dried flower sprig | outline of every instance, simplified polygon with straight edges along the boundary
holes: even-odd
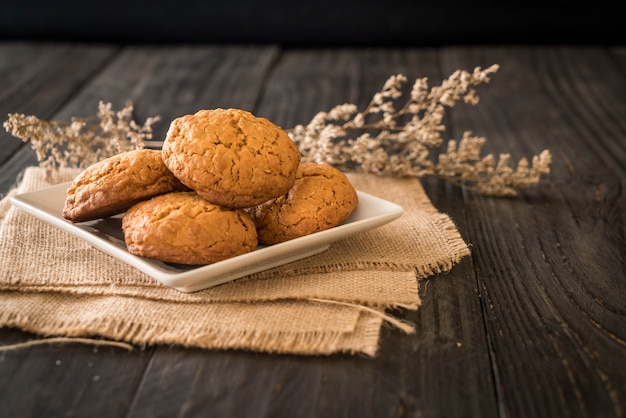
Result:
[[[375,94],[366,108],[359,112],[355,104],[341,104],[326,112],[319,112],[306,126],[299,125],[287,131],[300,148],[304,161],[325,162],[348,169],[355,169],[380,175],[425,177],[435,176],[482,194],[498,196],[511,196],[517,194],[516,189],[525,188],[538,183],[542,174],[548,174],[552,156],[547,149],[533,157],[530,168],[526,159],[520,160],[515,170],[509,166],[510,154],[501,154],[498,162],[491,154],[481,158],[480,153],[486,138],[472,136],[468,130],[459,142],[452,140],[448,142],[446,152],[439,155],[435,162],[430,155],[431,149],[442,146],[443,140],[441,134],[445,129],[443,122],[445,108],[452,107],[460,100],[473,105],[477,104],[479,100],[472,86],[490,82],[490,75],[498,70],[499,66],[495,64],[483,70],[477,66],[472,73],[459,70],[443,81],[441,85],[430,88],[426,78],[419,78],[414,82],[408,99],[402,104],[400,100],[407,78],[401,74],[390,77],[379,92]]]
[[[82,118],[74,117],[69,121],[49,121],[17,113],[9,114],[3,125],[7,131],[24,142],[30,141],[31,148],[35,151],[39,165],[46,168],[48,173],[61,167],[73,167],[84,168],[101,159],[129,150],[143,148],[145,141],[152,138],[152,125],[159,120],[159,116],[147,118],[143,125],[137,124],[133,119],[133,107],[131,103],[127,103],[124,108],[118,111],[112,110],[112,104],[100,101],[97,116]]]

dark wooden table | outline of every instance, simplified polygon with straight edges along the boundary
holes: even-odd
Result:
[[[593,46],[495,47],[285,49],[277,46],[131,46],[0,42],[0,114],[19,112],[55,120],[95,113],[99,99],[120,108],[131,99],[139,122],[155,114],[163,118],[155,127],[156,137],[163,137],[170,119],[202,108],[240,107],[287,127],[309,121],[316,112],[347,101],[364,106],[389,75],[403,73],[411,79],[426,76],[433,85],[456,70],[501,65],[490,84],[477,89],[482,101],[475,107],[459,104],[448,113],[446,138],[459,138],[465,129],[487,138],[486,152],[509,152],[515,160],[549,149],[553,154],[552,173],[539,185],[511,199],[491,198],[474,194],[437,179],[425,178],[423,184],[435,207],[451,216],[473,252],[450,272],[420,282],[423,304],[418,311],[396,313],[417,326],[417,333],[409,335],[384,327],[379,355],[373,359],[344,355],[321,357],[282,356],[238,351],[209,351],[164,345],[132,350],[76,344],[50,344],[0,353],[0,417],[277,417],[590,417],[626,417],[626,105],[626,48]],[[2,130],[0,134],[0,194],[6,194],[26,166],[37,164],[31,148]],[[36,336],[14,329],[0,329],[0,345],[26,341]]]

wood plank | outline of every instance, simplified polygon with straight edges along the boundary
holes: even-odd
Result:
[[[116,54],[116,48],[108,46],[90,46],[69,44],[11,42],[1,42],[0,47],[0,115],[3,124],[9,113],[23,113],[27,115],[35,115],[41,118],[49,118],[78,90]],[[10,164],[5,164],[18,149],[23,148],[30,149],[22,141],[9,134],[4,128],[0,128],[0,164],[3,164],[0,179],[0,196],[4,195],[13,184],[17,174]]]
[[[448,48],[443,53],[443,71],[500,63],[501,69],[482,93],[481,103],[474,108],[460,107],[452,112],[457,138],[466,127],[488,138],[490,151],[510,151],[516,160],[549,148],[554,158],[551,175],[542,187],[526,191],[516,199],[495,199],[466,194],[467,235],[474,248],[473,255],[494,367],[497,396],[504,415],[512,417],[543,416],[621,416],[625,408],[626,372],[623,366],[626,331],[623,299],[626,292],[624,257],[624,218],[626,203],[623,192],[624,170],[624,138],[626,134],[626,86],[623,71],[605,49],[555,48],[532,49],[521,48]]]
[[[114,416],[121,417],[125,414],[132,391],[139,383],[142,377],[142,372],[148,363],[153,349],[129,351],[123,348],[66,343],[24,348],[0,353],[0,417],[8,417]],[[16,343],[36,338],[26,333],[11,329],[2,329],[0,335],[4,344]]]
[[[0,111],[5,112],[25,113],[30,112],[42,117],[48,117],[62,105],[65,100],[79,88],[116,54],[117,48],[110,46],[91,46],[76,44],[9,42],[1,42],[0,47]]]
[[[238,107],[252,111],[259,96],[263,81],[279,50],[271,46],[263,47],[241,46],[224,47],[216,46],[160,47],[129,46],[124,49],[107,71],[100,74],[70,103],[59,112],[57,118],[67,118],[74,115],[85,116],[95,113],[99,101],[110,102],[115,109],[122,108],[127,101],[134,103],[136,121],[142,122],[148,117],[158,115],[162,120],[153,126],[155,139],[163,139],[172,119],[201,109]]]

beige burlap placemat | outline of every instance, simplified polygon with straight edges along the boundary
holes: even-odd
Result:
[[[326,252],[196,293],[185,293],[167,287],[122,262],[103,253],[86,243],[11,206],[9,196],[39,189],[72,179],[79,171],[65,168],[48,180],[42,168],[32,167],[26,170],[18,187],[0,201],[0,326],[16,327],[45,336],[78,337],[98,337],[135,344],[173,344],[214,349],[244,349],[262,352],[316,355],[343,352],[376,356],[382,323],[389,323],[411,333],[411,325],[398,320],[384,310],[391,307],[419,309],[418,278],[449,270],[470,252],[450,218],[434,209],[417,179],[399,179],[352,173],[348,176],[356,188],[399,204],[406,210],[400,218],[386,225],[334,243]]]

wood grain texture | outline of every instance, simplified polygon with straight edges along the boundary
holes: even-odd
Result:
[[[0,353],[0,416],[83,416],[400,417],[622,417],[626,415],[626,223],[625,172],[626,150],[626,49],[591,47],[301,48],[283,49],[273,46],[131,46],[87,52],[82,46],[60,45],[41,55],[76,57],[66,64],[81,69],[71,76],[57,70],[58,86],[49,88],[45,101],[11,94],[0,106],[39,110],[54,118],[93,114],[99,100],[111,101],[117,108],[132,99],[138,120],[157,114],[164,118],[155,127],[156,137],[163,136],[171,118],[203,108],[241,107],[286,127],[308,122],[317,112],[348,101],[363,107],[391,74],[403,73],[411,79],[426,76],[433,86],[455,70],[501,64],[490,84],[477,87],[481,102],[476,106],[459,104],[447,113],[445,138],[459,139],[466,129],[487,138],[485,152],[510,152],[515,161],[549,148],[553,155],[552,173],[542,184],[510,199],[482,197],[433,178],[421,180],[436,209],[450,215],[473,252],[450,272],[419,280],[422,305],[418,311],[394,310],[394,314],[416,324],[416,334],[408,335],[384,326],[379,355],[374,359],[342,355],[323,357],[277,356],[239,351],[209,351],[172,346],[159,346],[131,351],[71,344],[44,346]],[[1,166],[3,190],[25,166],[34,162],[31,150],[8,150]],[[34,45],[0,44],[0,67],[6,76],[21,80],[17,66],[2,65],[5,55],[32,56]],[[18,330],[0,329],[2,345],[36,337]],[[44,67],[30,75],[45,87]],[[24,96],[35,94],[25,86]]]
[[[153,349],[127,351],[121,348],[66,343],[45,345],[4,352],[0,352],[0,417],[54,417],[77,416],[125,416],[134,395],[134,389],[140,382],[145,369],[149,363]],[[1,329],[2,345],[30,340],[37,337],[12,329]]]
[[[624,295],[626,291],[624,260],[625,200],[623,193],[626,104],[623,99],[626,86],[623,73],[612,64],[612,55],[596,49],[546,48],[540,50],[524,48],[512,50],[507,48],[486,51],[478,49],[450,50],[444,54],[444,68],[499,63],[502,67],[484,93],[481,104],[472,109],[458,108],[452,113],[455,126],[475,125],[478,134],[486,136],[497,153],[508,150],[519,159],[549,147],[555,158],[549,181],[540,188],[529,190],[515,199],[489,199],[473,196],[466,200],[468,215],[468,237],[474,246],[473,258],[485,311],[485,319],[496,376],[498,397],[507,416],[621,416],[624,412],[620,399],[624,397],[626,371],[623,366],[626,336]]]

